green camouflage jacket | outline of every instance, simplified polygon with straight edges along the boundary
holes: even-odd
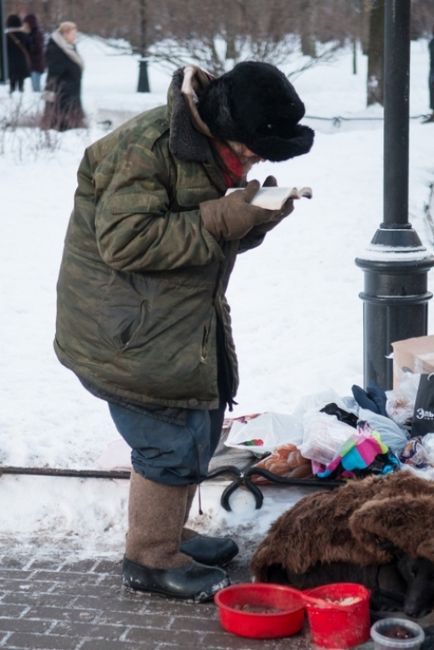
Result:
[[[239,242],[218,242],[201,224],[199,202],[220,197],[226,189],[223,173],[210,147],[210,141],[193,128],[185,102],[178,91],[183,72],[175,76],[169,94],[169,104],[143,113],[87,148],[78,171],[78,186],[68,229],[57,288],[58,298],[55,350],[60,361],[76,373],[87,387],[107,399],[136,405],[210,409],[218,407],[216,323],[219,318],[224,335],[220,353],[228,370],[230,395],[234,398],[238,382],[237,362],[232,338],[229,309],[224,295],[237,253],[257,245],[263,238],[252,235]]]

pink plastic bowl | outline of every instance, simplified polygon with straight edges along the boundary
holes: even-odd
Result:
[[[333,583],[307,590],[304,593],[310,596],[332,601],[352,598],[356,601],[352,604],[344,604],[340,605],[333,602],[328,606],[306,603],[307,615],[310,627],[312,642],[317,645],[326,648],[347,648],[361,644],[367,641],[370,635],[370,619],[369,604],[370,592],[366,587],[355,583]]]
[[[214,599],[219,611],[220,624],[225,630],[239,636],[259,639],[285,637],[295,634],[303,628],[305,607],[301,593],[296,590],[286,586],[268,583],[242,583],[227,587],[217,592]]]

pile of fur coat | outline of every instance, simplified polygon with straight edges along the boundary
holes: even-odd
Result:
[[[352,480],[346,485],[332,491],[315,493],[302,499],[274,523],[254,554],[251,567],[256,581],[286,582],[301,587],[344,580],[364,583],[380,595],[380,606],[392,609],[402,609],[411,615],[418,616],[431,610],[434,600],[434,482],[420,478],[408,471],[402,470],[391,474]],[[381,592],[388,594],[381,603]],[[391,606],[390,595],[397,606]]]

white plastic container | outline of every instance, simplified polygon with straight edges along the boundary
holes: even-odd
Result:
[[[424,640],[425,636],[424,632],[421,626],[414,622],[406,619],[395,617],[397,618],[387,618],[377,621],[371,628],[371,637],[374,642],[375,650],[418,650],[421,646]],[[394,629],[398,628],[405,630],[412,635],[410,638],[399,638],[392,635]]]

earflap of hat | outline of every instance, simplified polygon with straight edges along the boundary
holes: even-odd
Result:
[[[229,82],[224,74],[222,77],[212,80],[209,84],[200,94],[197,108],[200,116],[215,137],[225,140],[237,140],[238,132],[237,126],[233,120],[230,104],[230,99]]]
[[[350,518],[350,528],[355,538],[369,549],[385,547],[384,542],[388,542],[390,546],[389,555],[393,558],[393,547],[400,549],[412,557],[424,557],[434,562],[434,543],[429,541],[433,539],[434,527],[434,498],[430,496],[402,496],[379,500],[372,499],[356,510]]]

